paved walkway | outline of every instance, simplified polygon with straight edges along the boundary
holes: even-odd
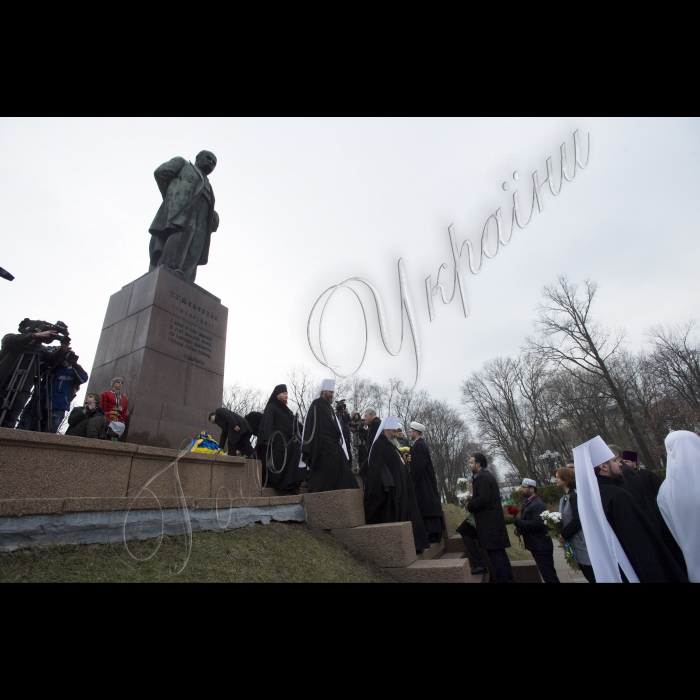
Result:
[[[576,572],[567,564],[564,551],[556,540],[554,540],[554,545],[555,549],[554,554],[554,564],[561,582],[568,584],[574,583],[577,584],[587,584],[588,582],[580,571]]]

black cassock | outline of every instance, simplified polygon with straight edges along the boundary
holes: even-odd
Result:
[[[333,410],[321,397],[312,403],[307,416],[304,431],[304,444],[302,448],[304,461],[309,468],[307,483],[309,493],[319,493],[333,491],[360,489],[342,445],[342,434]],[[304,471],[300,470],[303,476]]]
[[[269,402],[264,412],[258,433],[258,458],[263,462],[263,482],[270,488],[282,491],[295,491],[305,479],[305,474],[299,467],[301,456],[300,445],[296,438],[300,433],[295,417],[291,410],[274,396]]]
[[[437,540],[441,539],[445,526],[441,499],[439,493],[437,478],[429,449],[422,437],[414,445],[411,451],[411,457],[410,472],[420,513],[426,530],[431,540]]]
[[[658,490],[655,491],[655,482],[644,478],[641,473],[623,464],[622,468],[625,479],[624,489],[630,493],[652,523],[658,527],[658,531],[667,547],[683,571],[687,574],[687,568],[684,555],[667,525],[658,505]],[[654,475],[648,472],[659,484],[660,490],[660,479]]]
[[[616,535],[641,583],[688,583],[688,579],[664,543],[657,527],[638,504],[632,495],[621,484],[605,476],[598,477],[603,509],[607,519]]]
[[[365,491],[365,507],[366,521],[368,525],[408,522],[412,522],[416,551],[422,551],[429,549],[430,545],[421,515],[415,492],[409,471],[397,448],[384,435],[380,435],[372,448],[368,466],[367,483]],[[384,491],[388,488],[389,492]]]

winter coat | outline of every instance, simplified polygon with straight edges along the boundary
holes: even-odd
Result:
[[[576,559],[578,563],[587,566],[592,566],[589,556],[586,543],[579,515],[576,490],[572,489],[567,496],[563,497],[560,501],[559,510],[562,515],[563,530],[562,537],[571,544],[576,553]]]
[[[69,411],[73,398],[73,389],[75,384],[81,385],[88,381],[88,376],[81,368],[72,366],[66,367],[58,366],[53,369],[49,376],[52,386],[52,411]],[[45,378],[41,385],[41,398],[43,407],[46,396],[47,382]]]
[[[535,498],[524,506],[521,512],[521,517],[515,520],[515,525],[523,537],[525,548],[531,552],[553,553],[554,549],[553,542],[549,534],[549,530],[542,519],[541,514],[547,511],[547,507],[537,495]]]
[[[114,419],[111,414],[116,411],[116,395],[111,391],[102,393],[100,404],[103,412],[106,417],[111,420],[122,423],[126,423],[128,400],[126,396],[122,394],[121,397],[122,406],[118,416]]]
[[[473,496],[468,505],[469,512],[473,514],[476,524],[478,541],[482,549],[489,551],[503,550],[511,547],[502,506],[499,486],[493,474],[487,469],[483,469],[474,477],[473,488]]]

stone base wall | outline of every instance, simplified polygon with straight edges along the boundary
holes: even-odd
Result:
[[[130,508],[148,509],[189,507],[203,509],[227,508],[231,506],[260,507],[270,506],[274,499],[261,498],[261,466],[259,462],[225,456],[203,455],[137,445],[106,442],[4,429],[0,429],[0,517],[112,511]]]

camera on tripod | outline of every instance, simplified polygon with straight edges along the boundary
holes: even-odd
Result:
[[[20,323],[19,330],[20,333],[40,333],[53,331],[57,333],[56,339],[63,345],[70,345],[71,341],[68,326],[64,323],[58,320],[56,324],[50,324],[44,321],[25,319]]]

